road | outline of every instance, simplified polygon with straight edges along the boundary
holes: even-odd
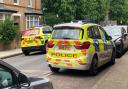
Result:
[[[126,53],[123,57],[116,59],[116,64],[114,66],[106,65],[101,68],[99,74],[97,76],[93,77],[89,75],[88,71],[83,71],[67,70],[61,70],[59,74],[51,73],[51,72],[48,67],[45,61],[45,56],[44,54],[36,53],[38,54],[33,54],[29,56],[26,56],[22,55],[10,58],[3,60],[14,66],[29,76],[44,77],[44,76],[48,78],[52,81],[54,88],[55,89],[98,89],[97,86],[97,84],[100,84],[105,81],[103,80],[105,76],[109,75],[113,70],[120,70],[116,69],[118,65],[120,67],[123,66],[119,63],[123,62],[123,60],[124,58],[127,62],[126,58],[128,57],[128,53]],[[110,89],[115,89],[113,88],[107,88]],[[104,89],[105,88],[100,88],[100,89]],[[117,89],[119,88],[114,88]],[[124,89],[126,88],[121,88]],[[120,87],[119,89],[121,89]],[[116,84],[115,85],[116,87]]]

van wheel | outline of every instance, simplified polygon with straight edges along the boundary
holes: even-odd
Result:
[[[50,70],[55,73],[58,73],[60,69],[59,68],[51,67],[50,65]]]
[[[110,62],[111,65],[114,65],[115,63],[116,54],[115,50],[113,50]]]
[[[97,76],[98,70],[98,61],[97,57],[94,57],[91,64],[90,70],[89,70],[91,75],[95,76],[96,74]]]
[[[26,51],[23,51],[23,54],[26,56],[28,56],[30,52]]]

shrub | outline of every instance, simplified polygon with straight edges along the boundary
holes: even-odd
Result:
[[[14,21],[12,21],[9,19],[5,19],[5,21],[0,23],[0,42],[4,43],[5,44],[9,44],[14,40],[17,35],[18,31],[18,27],[15,26],[13,22]]]

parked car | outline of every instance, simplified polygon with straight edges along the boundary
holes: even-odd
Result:
[[[104,27],[104,28],[108,35],[110,35],[112,37],[112,41],[114,42],[116,46],[116,50],[117,54],[123,55],[122,54],[123,52],[128,49],[128,35],[127,31],[124,27],[120,26],[108,26]]]
[[[53,85],[52,84],[48,79],[42,78],[27,77],[18,70],[5,62],[1,60],[0,61],[0,89],[53,89]]]
[[[92,23],[76,23],[70,22],[72,23],[67,23],[55,25],[53,30],[51,39],[47,42],[47,48],[46,61],[47,61],[52,72],[59,72],[59,71],[61,68],[81,70],[89,70],[92,75],[96,75],[100,66],[105,64],[109,62],[109,63],[114,64],[115,62],[115,53],[116,51],[114,43],[111,41],[111,37],[107,35],[106,35],[104,30],[100,25]]]
[[[22,35],[21,42],[21,47],[22,51],[25,55],[29,55],[30,52],[39,51],[45,52],[46,50],[45,51],[45,46],[49,38],[51,37],[52,27],[48,26],[39,26],[32,28],[28,30],[25,30]]]

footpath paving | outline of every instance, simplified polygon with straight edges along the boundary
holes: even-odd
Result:
[[[118,59],[117,58],[117,63],[113,66],[112,67],[105,75],[106,76],[104,76],[94,85],[92,89],[128,89],[128,51],[122,58]]]
[[[22,52],[20,48],[11,50],[4,51],[0,51],[0,59],[2,59],[15,56],[22,54]]]

